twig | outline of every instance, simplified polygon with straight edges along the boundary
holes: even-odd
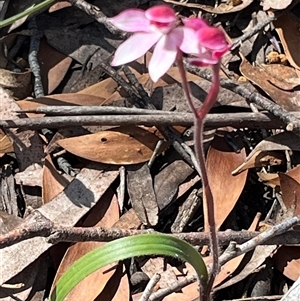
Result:
[[[163,144],[164,140],[159,140],[156,145],[151,157],[148,163],[148,165],[147,163],[149,169],[151,168],[156,158],[160,153],[161,148]]]
[[[43,34],[39,33],[30,37],[30,45],[28,59],[31,70],[34,76],[34,89],[35,97],[41,97],[45,95],[44,92],[43,83],[42,85],[41,71],[37,57],[38,49],[39,51],[40,40]],[[37,30],[36,18],[34,17],[29,21],[28,26],[28,28]]]
[[[168,295],[169,295],[174,292],[176,292],[180,290],[188,285],[197,281],[198,281],[198,278],[195,276],[197,275],[186,276],[183,280],[173,283],[169,284],[167,288],[165,288],[161,289],[154,293],[149,297],[149,301],[152,301],[161,300]]]
[[[128,236],[140,234],[153,233],[153,230],[128,230],[112,228],[94,227],[85,228],[81,227],[64,227],[58,226],[53,223],[36,210],[25,219],[23,223],[13,230],[5,234],[0,235],[0,248],[6,247],[24,240],[39,236],[42,237],[48,237],[48,241],[54,244],[63,241],[73,242],[86,241],[109,241]],[[300,240],[298,231],[287,231],[288,228],[300,221],[300,217],[289,220],[279,225],[275,226],[275,230],[268,230],[262,233],[258,232],[243,231],[236,231],[228,230],[224,232],[217,232],[220,245],[227,245],[232,241],[239,243],[244,243],[239,248],[241,252],[247,252],[256,246],[261,244],[270,245],[278,244],[282,245],[299,244]],[[192,232],[188,233],[177,233],[169,235],[185,240],[193,245],[207,245],[209,242],[209,234],[205,232]],[[281,229],[280,232],[286,231],[277,235],[277,228]],[[249,240],[255,241],[247,246]],[[260,239],[262,235],[265,239]],[[247,245],[246,249],[243,245]]]
[[[240,37],[235,40],[231,48],[231,51],[235,49],[240,46],[243,42],[247,40],[260,31],[267,25],[269,24],[277,18],[277,15],[276,17],[274,13],[273,15],[267,18],[263,21],[254,26],[253,28],[245,33]]]
[[[116,114],[123,115],[121,114],[128,115],[147,115],[151,114],[168,115],[181,114],[177,112],[155,110],[147,109],[122,107],[108,106],[42,106],[35,109],[30,109],[17,111],[17,113],[41,113],[46,114],[52,116],[57,116],[80,115],[99,115]]]
[[[135,88],[139,94],[146,102],[146,107],[150,109],[152,109],[148,107],[150,106],[151,99],[145,90],[143,86],[138,80],[135,75],[131,71],[128,66],[124,65],[123,68],[122,68],[125,75],[130,82]]]
[[[31,118],[26,118],[10,120],[0,120],[0,128],[19,128],[23,130],[28,129],[56,128],[61,128],[77,126],[108,125],[106,126],[119,125],[128,125],[163,126],[170,126],[174,125],[191,126],[193,125],[193,116],[191,113],[169,114],[165,115],[136,115],[132,116],[124,115],[87,116],[69,116],[53,117]],[[231,126],[237,128],[258,128],[275,129],[284,128],[285,124],[268,113],[230,113],[228,114],[209,114],[205,121],[205,126],[215,128],[227,126]],[[300,117],[300,112],[294,112],[292,116]]]
[[[240,95],[249,101],[257,104],[257,105],[270,112],[281,120],[287,124],[286,129],[289,131],[295,130],[299,130],[300,126],[300,120],[293,115],[289,112],[284,109],[267,98],[262,96],[258,93],[249,91],[248,89],[234,81],[225,78],[221,78],[220,83],[221,87],[225,88],[234,92]],[[188,71],[201,77],[207,80],[212,81],[212,72],[206,69],[202,69],[192,66],[186,62],[184,62],[185,66]]]
[[[150,296],[153,291],[155,286],[159,281],[161,277],[161,275],[157,273],[155,273],[148,283],[139,301],[148,301]]]
[[[123,212],[124,202],[125,198],[126,184],[126,171],[124,166],[121,166],[119,169],[120,179],[120,183],[118,188],[117,189],[117,197],[119,205],[120,211],[121,212]]]
[[[130,84],[123,79],[123,77],[108,64],[100,60],[99,65],[105,72],[108,75],[120,85],[129,95],[131,99],[129,99],[132,105],[136,106],[140,108],[146,108],[146,103],[140,97],[137,92],[132,88]]]
[[[234,258],[240,255],[248,252],[254,249],[258,245],[263,243],[271,238],[276,236],[287,232],[291,228],[296,225],[300,223],[300,216],[295,216],[272,227],[261,233],[257,236],[246,242],[237,247],[235,242],[231,242],[227,249],[225,251],[220,257],[219,260],[222,265]]]
[[[225,300],[223,301],[272,301],[279,300],[284,296],[282,295],[274,295],[272,296],[267,296],[253,297],[249,297],[237,299]]]

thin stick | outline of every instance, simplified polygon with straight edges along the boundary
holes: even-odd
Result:
[[[109,126],[120,125],[125,125],[166,126],[178,125],[187,126],[192,126],[194,122],[193,114],[189,113],[180,113],[178,116],[175,112],[174,114],[160,115],[135,115],[131,116],[125,115],[86,116],[66,116],[54,117],[32,118],[26,118],[10,120],[0,120],[0,127],[5,128],[19,128],[23,130],[30,129],[55,128],[55,129],[68,127],[79,126],[105,125]],[[215,128],[229,126],[237,128],[258,128],[275,129],[284,128],[285,123],[277,119],[269,113],[265,114],[261,113],[231,113],[227,114],[209,114],[204,121],[206,127]],[[293,116],[300,117],[300,112],[295,112]]]
[[[114,114],[123,115],[121,114],[128,115],[147,115],[151,114],[168,115],[181,114],[177,112],[155,110],[136,108],[135,107],[131,108],[124,107],[106,106],[42,106],[35,109],[30,109],[17,111],[17,113],[41,113],[46,114],[52,116],[57,116],[80,115],[101,115]]]
[[[154,289],[154,288],[161,278],[161,275],[157,273],[155,273],[148,283],[139,301],[149,301],[149,298]]]

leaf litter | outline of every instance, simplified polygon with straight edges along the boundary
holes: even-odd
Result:
[[[3,234],[23,226],[33,215],[32,211],[37,210],[58,226],[113,227],[125,230],[147,228],[167,233],[179,228],[186,232],[207,231],[207,215],[203,207],[201,182],[192,165],[176,152],[158,124],[153,127],[116,126],[81,126],[51,130],[0,129],[1,179],[0,229]],[[113,34],[90,16],[66,2],[59,2],[36,15],[37,27],[43,34],[38,54],[45,97],[34,97],[32,74],[27,60],[31,36],[26,35],[27,17],[1,30],[0,51],[0,112],[1,120],[42,117],[46,114],[35,114],[34,110],[43,105],[50,107],[56,105],[133,107],[132,95],[116,82],[114,76],[106,76],[98,62],[108,60],[116,47],[122,42],[122,38]],[[216,223],[220,231],[249,229],[258,214],[262,225],[275,224],[287,216],[299,215],[298,193],[300,180],[298,135],[281,129],[267,130],[259,126],[254,128],[250,122],[247,128],[217,128],[206,144],[206,160],[216,207]],[[168,5],[173,5],[181,15],[188,17],[201,14],[211,23],[223,27],[229,38],[237,41],[242,34],[251,32],[256,23],[276,13],[276,20],[240,43],[240,50],[225,57],[221,78],[226,79],[239,79],[240,87],[245,87],[241,79],[248,81],[247,87],[276,103],[288,113],[299,111],[299,86],[300,82],[299,61],[299,1],[220,1],[165,1]],[[22,285],[19,289],[1,288],[0,300],[45,300],[46,288],[54,284],[54,277],[41,277],[53,268],[57,277],[80,256],[103,242],[79,242],[70,246],[64,242],[53,246],[43,237],[34,237],[0,249],[0,284]],[[271,296],[284,294],[278,287],[289,287],[299,276],[299,246],[271,245],[257,246],[255,250],[225,264],[215,283],[215,300],[234,299],[245,297],[264,297],[256,294],[260,281],[258,275],[266,275],[273,286],[263,292]],[[117,263],[92,275],[79,285],[70,296],[70,300],[91,300],[137,300],[149,279],[156,273],[160,273],[162,277],[155,290],[166,287],[194,273],[188,265],[161,258],[152,258],[147,262],[137,259],[122,263]],[[166,75],[156,83],[152,82],[146,69],[151,55],[150,51],[146,57],[130,64],[130,69],[142,85],[156,107],[163,111],[189,112],[180,83],[180,78],[177,67],[172,67]],[[234,92],[222,87],[213,113],[227,114],[252,111],[253,105]],[[110,17],[129,7],[149,7],[149,0],[132,1],[128,0],[117,5],[110,1],[93,1]],[[195,102],[201,105],[211,84],[197,75],[187,73]],[[198,296],[196,283],[168,295],[163,300],[192,300]],[[193,129],[175,126],[171,132],[191,146]],[[17,5],[5,7],[6,17],[17,13],[32,5],[34,1],[28,0]],[[195,210],[185,210],[189,200],[195,200],[195,194],[200,201]],[[119,166],[126,166],[125,183],[119,176]],[[125,207],[120,210],[117,198],[123,198]],[[54,267],[49,256],[61,266]],[[121,70],[120,74],[126,82],[128,77]],[[266,109],[256,105],[256,110],[262,111]],[[17,113],[22,110],[31,110],[25,114]],[[34,290],[38,283],[41,288],[39,292]],[[14,214],[2,215],[3,210]]]

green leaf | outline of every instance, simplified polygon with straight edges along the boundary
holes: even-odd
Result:
[[[95,271],[111,263],[133,257],[137,256],[154,255],[170,256],[189,262],[194,268],[204,288],[206,284],[208,277],[206,266],[200,254],[195,250],[193,246],[182,240],[165,234],[142,234],[123,238],[109,242],[102,246],[86,254],[73,264],[61,277],[58,281],[50,297],[50,301],[63,301],[69,292],[81,281],[86,277]]]
[[[44,8],[58,0],[46,0],[33,6],[28,8],[22,12],[9,18],[2,21],[0,21],[0,29],[12,24],[18,20],[23,18],[26,16],[30,15],[39,11],[39,10]]]

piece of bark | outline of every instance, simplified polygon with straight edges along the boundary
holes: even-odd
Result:
[[[15,182],[14,180],[12,166],[7,164],[7,165],[3,166],[2,171],[1,169],[0,188],[0,209],[6,212],[11,215],[18,216],[18,211],[17,196],[15,190]]]
[[[16,129],[6,129],[5,132],[10,138],[13,142],[14,151],[17,159],[20,171],[24,171],[27,167],[35,163],[41,164],[41,159],[42,161],[44,155],[42,142],[37,132],[32,130],[22,131],[21,132]],[[19,115],[15,112],[20,110],[20,108],[12,97],[0,86],[0,100],[1,104],[0,109],[0,119],[4,120],[7,119],[18,119]]]
[[[153,183],[149,168],[147,164],[142,165],[127,167],[127,181],[128,191],[133,208],[143,224],[151,226],[155,226],[158,221],[158,213],[159,211],[156,199],[156,196],[153,187]]]
[[[174,199],[178,192],[178,186],[186,180],[194,171],[187,163],[182,160],[175,160],[167,166],[155,176],[154,181],[154,188],[157,200],[158,206],[160,210],[165,209]]]
[[[202,196],[199,194],[202,194],[202,188],[201,190],[195,189],[193,189],[189,196],[187,198],[179,209],[175,220],[171,228],[171,232],[174,233],[178,233],[183,232],[183,231],[185,227],[192,218],[194,214],[202,204]]]

